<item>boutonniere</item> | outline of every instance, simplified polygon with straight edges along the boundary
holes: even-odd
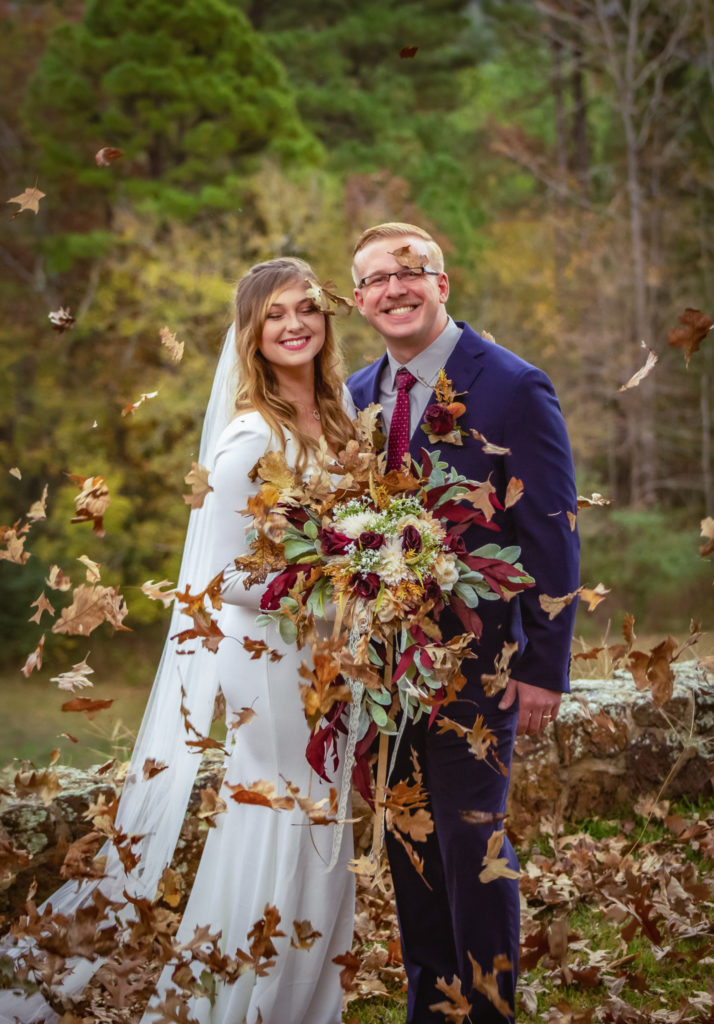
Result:
[[[435,388],[437,401],[427,406],[424,416],[424,422],[421,427],[431,443],[449,443],[462,446],[462,438],[466,433],[457,422],[458,418],[465,413],[466,407],[462,402],[454,400],[459,396],[467,392],[455,393],[451,381],[447,376],[443,368],[439,372]]]

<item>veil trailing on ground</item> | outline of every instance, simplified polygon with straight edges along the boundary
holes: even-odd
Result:
[[[70,881],[58,889],[39,910],[51,905],[52,912],[70,915],[91,902],[94,891],[99,889],[106,898],[123,903],[125,890],[132,898],[154,899],[163,870],[171,861],[202,755],[185,744],[193,735],[186,732],[184,715],[199,734],[206,735],[211,724],[218,682],[215,654],[198,645],[192,653],[179,648],[172,637],[186,627],[186,619],[174,602],[170,626],[124,784],[115,823],[126,835],[143,837],[132,849],[140,858],[136,867],[127,873],[112,842],[99,852],[107,858],[104,877],[98,880]],[[237,378],[235,327],[231,326],[226,336],[217,367],[204,421],[199,454],[199,463],[212,470],[221,433],[233,417]],[[207,585],[213,539],[206,510],[212,496],[210,492],[203,508],[191,510],[178,582],[179,590],[199,591]],[[68,995],[80,991],[102,962],[74,959],[72,969],[61,990]],[[42,997],[25,1000],[27,1015],[12,1007],[19,1020],[47,1020],[46,1012],[37,1007],[37,1016],[29,1008]],[[151,776],[143,770],[148,759],[167,768]],[[18,956],[26,947],[21,944],[13,949],[6,946],[0,951]],[[3,996],[0,992],[0,1020],[3,1016]]]

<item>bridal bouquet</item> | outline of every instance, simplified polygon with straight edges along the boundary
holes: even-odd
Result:
[[[468,552],[461,534],[474,523],[497,531],[493,516],[501,505],[490,482],[480,483],[468,480],[439,460],[439,452],[423,453],[423,464],[386,472],[386,455],[378,453],[372,439],[379,406],[371,406],[359,415],[356,437],[334,462],[323,448],[312,475],[305,480],[295,475],[279,452],[266,453],[252,472],[262,485],[246,511],[253,516],[250,554],[236,560],[236,569],[247,574],[245,586],[271,578],[262,599],[258,625],[276,623],[285,642],[311,646],[314,669],[303,664],[301,690],[307,719],[313,731],[307,757],[323,777],[328,746],[344,728],[340,720],[346,705],[353,705],[357,740],[395,731],[399,710],[409,718],[436,714],[441,704],[453,698],[465,681],[460,666],[482,629],[476,609],[481,601],[507,599],[534,583],[518,562],[519,548],[489,544]],[[447,606],[458,617],[466,632],[444,639],[439,622]],[[331,634],[317,620],[334,618]]]

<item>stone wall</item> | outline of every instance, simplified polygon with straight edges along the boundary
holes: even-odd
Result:
[[[610,681],[574,681],[572,695],[564,699],[559,717],[540,738],[519,737],[513,768],[508,824],[516,834],[525,835],[544,817],[556,813],[572,820],[631,812],[641,798],[711,795],[714,772],[714,678],[689,664],[678,668],[674,697],[663,709],[655,708],[649,695],[637,692],[628,673],[617,673]],[[113,782],[92,772],[57,767],[57,782],[40,792],[20,796],[8,785],[0,801],[0,915],[5,918],[23,903],[33,879],[38,881],[37,899],[45,898],[59,885],[61,865],[69,844],[90,830],[83,816],[89,804],[113,789]],[[200,790],[208,785],[219,788],[221,766],[215,755],[204,758],[173,865],[188,880],[193,876],[207,828],[192,812],[200,803]],[[366,840],[370,831],[364,818],[359,828]]]
[[[690,662],[675,668],[675,687],[672,699],[660,709],[656,708],[649,693],[637,691],[629,672],[616,671],[611,680],[574,680],[571,695],[564,698],[558,718],[539,738],[518,737],[513,765],[508,819],[519,833],[535,825],[542,815],[556,813],[573,820],[631,812],[639,800],[650,798],[672,799],[683,796],[711,795],[714,776],[714,677]]]

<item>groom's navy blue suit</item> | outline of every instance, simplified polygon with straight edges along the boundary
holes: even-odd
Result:
[[[485,724],[498,738],[498,759],[510,769],[517,719],[517,704],[499,711],[499,697],[485,697],[480,674],[494,672],[494,662],[506,641],[517,640],[520,648],[508,666],[512,678],[551,690],[566,691],[575,601],[551,621],[539,605],[539,595],[561,596],[578,588],[579,543],[570,514],[577,512],[571,448],[557,398],[546,375],[509,351],[480,337],[467,325],[458,324],[464,330],[444,369],[467,412],[458,421],[467,432],[462,445],[431,443],[419,427],[409,442],[412,457],[420,461],[420,449],[440,450],[442,458],[471,480],[490,480],[503,503],[509,478],[522,479],[524,495],[513,507],[494,515],[501,532],[472,527],[464,536],[469,551],[489,542],[520,546],[522,563],[537,585],[509,601],[480,602],[477,611],[483,622],[483,633],[475,648],[478,658],[465,660],[461,669],[468,680],[457,701],[443,710],[445,715],[472,728],[476,714],[484,714]],[[500,995],[513,1007],[519,948],[518,881],[501,878],[482,884],[478,878],[493,825],[464,824],[459,811],[504,812],[509,781],[490,761],[476,760],[462,737],[453,731],[441,733],[424,718],[416,725],[409,723],[400,744],[391,783],[409,776],[411,747],[416,751],[430,797],[435,831],[416,851],[423,857],[429,890],[408,860],[401,845],[388,835],[387,843],[396,894],[404,958],[409,984],[407,1020],[412,1024],[444,1021],[444,1015],[428,1008],[444,998],[434,987],[437,978],[459,976],[473,1008],[470,1020],[483,1024],[508,1020],[487,998],[470,989],[473,973],[469,953],[486,973],[493,971],[493,957],[506,953],[514,970],[499,974]],[[387,357],[354,374],[347,383],[358,409],[378,400],[380,379]],[[472,427],[494,445],[509,449],[509,455],[489,455],[471,434]],[[440,623],[446,636],[464,632],[461,622],[447,610]],[[507,838],[501,851],[513,867],[519,866]]]

